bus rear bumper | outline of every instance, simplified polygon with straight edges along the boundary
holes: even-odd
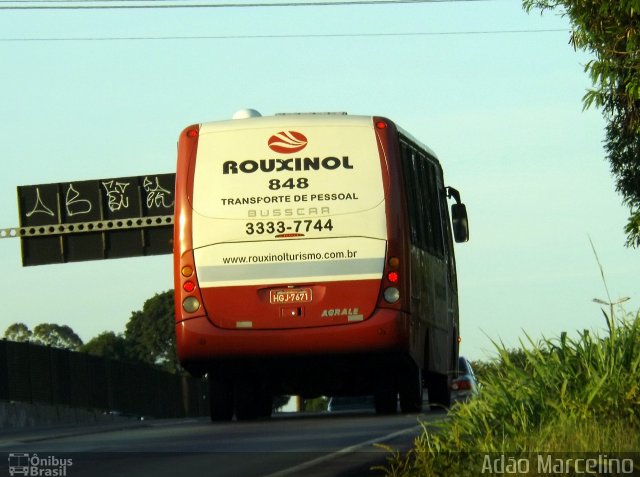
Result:
[[[215,326],[204,316],[185,320],[176,323],[176,335],[178,356],[185,369],[206,371],[208,364],[226,360],[259,358],[263,359],[321,355],[329,357],[333,355],[374,354],[390,352],[408,352],[410,340],[410,330],[409,315],[401,311],[382,309],[363,322],[349,324],[307,328],[272,330],[247,329],[241,330],[222,329]]]

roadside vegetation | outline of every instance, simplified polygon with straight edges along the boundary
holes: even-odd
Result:
[[[179,373],[183,372],[178,362],[175,341],[175,325],[173,289],[156,294],[144,302],[142,310],[132,311],[124,333],[116,333],[112,331],[105,331],[85,343],[69,326],[50,323],[38,324],[32,331],[25,323],[14,323],[5,330],[4,339],[17,342],[30,342],[36,344],[86,353],[97,356],[138,364],[146,364],[171,373]]]
[[[529,459],[537,453],[568,453],[613,455],[611,454],[640,451],[640,312],[616,318],[612,309],[607,313],[603,312],[607,327],[604,337],[586,329],[571,339],[565,332],[557,339],[543,339],[537,343],[526,335],[519,350],[509,350],[499,343],[495,343],[499,357],[482,368],[479,377],[482,387],[478,396],[469,402],[455,406],[449,411],[448,419],[435,426],[423,424],[424,430],[415,441],[415,447],[407,454],[392,453],[386,467],[381,469],[386,476],[467,476],[499,473],[500,465],[516,462],[518,458]],[[531,465],[528,473],[516,472],[510,475],[539,475],[537,465]],[[556,475],[574,475],[563,470]],[[635,469],[640,469],[636,456]]]

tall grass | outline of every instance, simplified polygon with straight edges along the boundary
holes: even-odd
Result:
[[[433,430],[424,425],[424,432],[415,440],[415,448],[406,455],[394,454],[384,471],[387,476],[411,476],[478,475],[482,466],[481,461],[487,453],[512,453],[516,455],[539,452],[640,452],[640,312],[617,319],[612,312],[603,312],[607,325],[606,335],[602,338],[596,333],[585,330],[572,339],[565,332],[557,339],[544,339],[535,343],[528,335],[521,343],[522,348],[516,352],[507,350],[502,344],[495,343],[499,358],[482,379],[482,391],[471,402],[453,407],[446,421]]]

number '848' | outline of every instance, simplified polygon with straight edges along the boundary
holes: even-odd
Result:
[[[305,189],[309,187],[308,178],[302,177],[296,179],[292,178],[282,181],[279,179],[273,179],[269,180],[269,190],[278,190],[282,188],[295,189]]]

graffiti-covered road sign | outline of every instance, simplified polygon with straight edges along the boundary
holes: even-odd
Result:
[[[18,197],[20,228],[15,234],[21,238],[23,266],[102,259],[172,253],[172,226],[173,222],[175,173],[142,176],[22,186],[18,186]]]

